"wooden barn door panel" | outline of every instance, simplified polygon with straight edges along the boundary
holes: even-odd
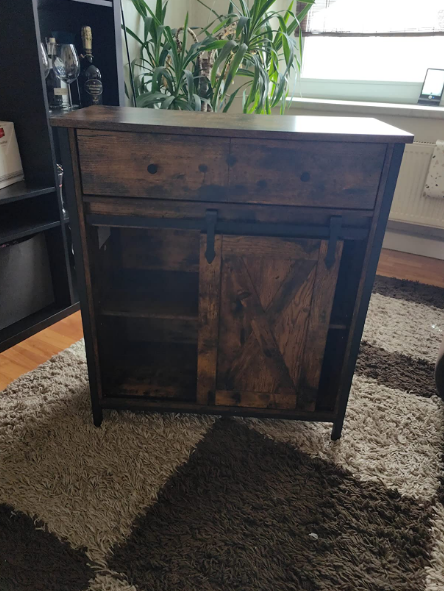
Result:
[[[219,236],[215,244],[216,258],[210,265],[205,258],[205,237],[201,244],[201,282],[199,326],[198,402],[228,406],[314,410],[317,391],[341,252],[342,243],[338,243],[335,264],[328,270],[324,261],[328,247],[327,241],[235,236]],[[217,294],[218,310],[207,301],[209,293]]]

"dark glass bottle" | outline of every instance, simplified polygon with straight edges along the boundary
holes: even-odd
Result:
[[[81,34],[84,52],[82,56],[82,68],[80,78],[81,101],[83,107],[94,105],[101,105],[102,101],[103,87],[100,70],[93,64],[92,45],[92,35],[90,26],[86,26],[81,28]]]
[[[54,110],[62,109],[64,96],[68,96],[68,89],[62,87],[62,82],[56,75],[53,67],[54,63],[55,48],[56,42],[55,38],[50,37],[47,41],[47,51],[50,70],[46,80],[49,109]]]

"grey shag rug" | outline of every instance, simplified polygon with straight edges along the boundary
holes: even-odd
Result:
[[[444,290],[397,280],[377,278],[341,441],[330,441],[330,425],[284,421],[107,412],[101,430],[92,426],[83,344],[79,342],[0,392],[0,591],[305,591],[444,591],[444,403],[434,394],[433,367],[444,329]]]

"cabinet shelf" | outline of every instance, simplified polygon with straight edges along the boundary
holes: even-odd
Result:
[[[0,205],[17,201],[55,192],[56,188],[51,186],[47,187],[38,185],[29,184],[24,181],[20,181],[4,188],[0,190]]]
[[[60,320],[79,310],[79,304],[77,303],[67,307],[58,306],[54,304],[32,314],[1,330],[0,331],[0,352],[5,350]]]
[[[170,399],[195,401],[197,377],[197,347],[192,345],[165,344],[132,344],[125,355],[117,355],[114,367],[112,385],[105,394],[115,397],[122,396],[129,396],[154,399]]]
[[[29,218],[22,217],[21,219],[13,221],[6,219],[0,221],[0,245],[11,241],[16,240],[51,229],[60,225],[60,221],[56,220],[48,221],[50,220],[39,221]]]
[[[163,293],[154,289],[146,289],[134,291],[122,289],[120,290],[115,290],[106,297],[100,308],[100,314],[107,316],[116,316],[134,318],[152,318],[168,320],[178,320],[197,321],[197,301],[190,297],[191,294]]]
[[[197,322],[198,314],[198,275],[182,272],[158,270],[154,271],[127,269],[122,269],[110,283],[104,283],[99,311],[102,315],[123,317]]]
[[[93,5],[98,6],[108,7],[112,8],[113,4],[112,0],[71,0],[69,1]]]

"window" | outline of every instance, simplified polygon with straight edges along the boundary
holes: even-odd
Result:
[[[444,36],[402,37],[308,37],[305,41],[304,49],[303,76],[310,78],[381,81],[423,82],[427,68],[433,68],[444,69]]]
[[[416,102],[427,68],[444,68],[444,0],[428,0],[421,2],[414,0],[318,0],[303,23],[305,39],[301,87],[305,95],[322,96],[320,81],[324,81],[324,93],[335,98],[360,98],[370,100],[390,100],[402,102]],[[354,87],[352,82],[359,82],[360,88]],[[350,97],[350,91],[356,95]]]

